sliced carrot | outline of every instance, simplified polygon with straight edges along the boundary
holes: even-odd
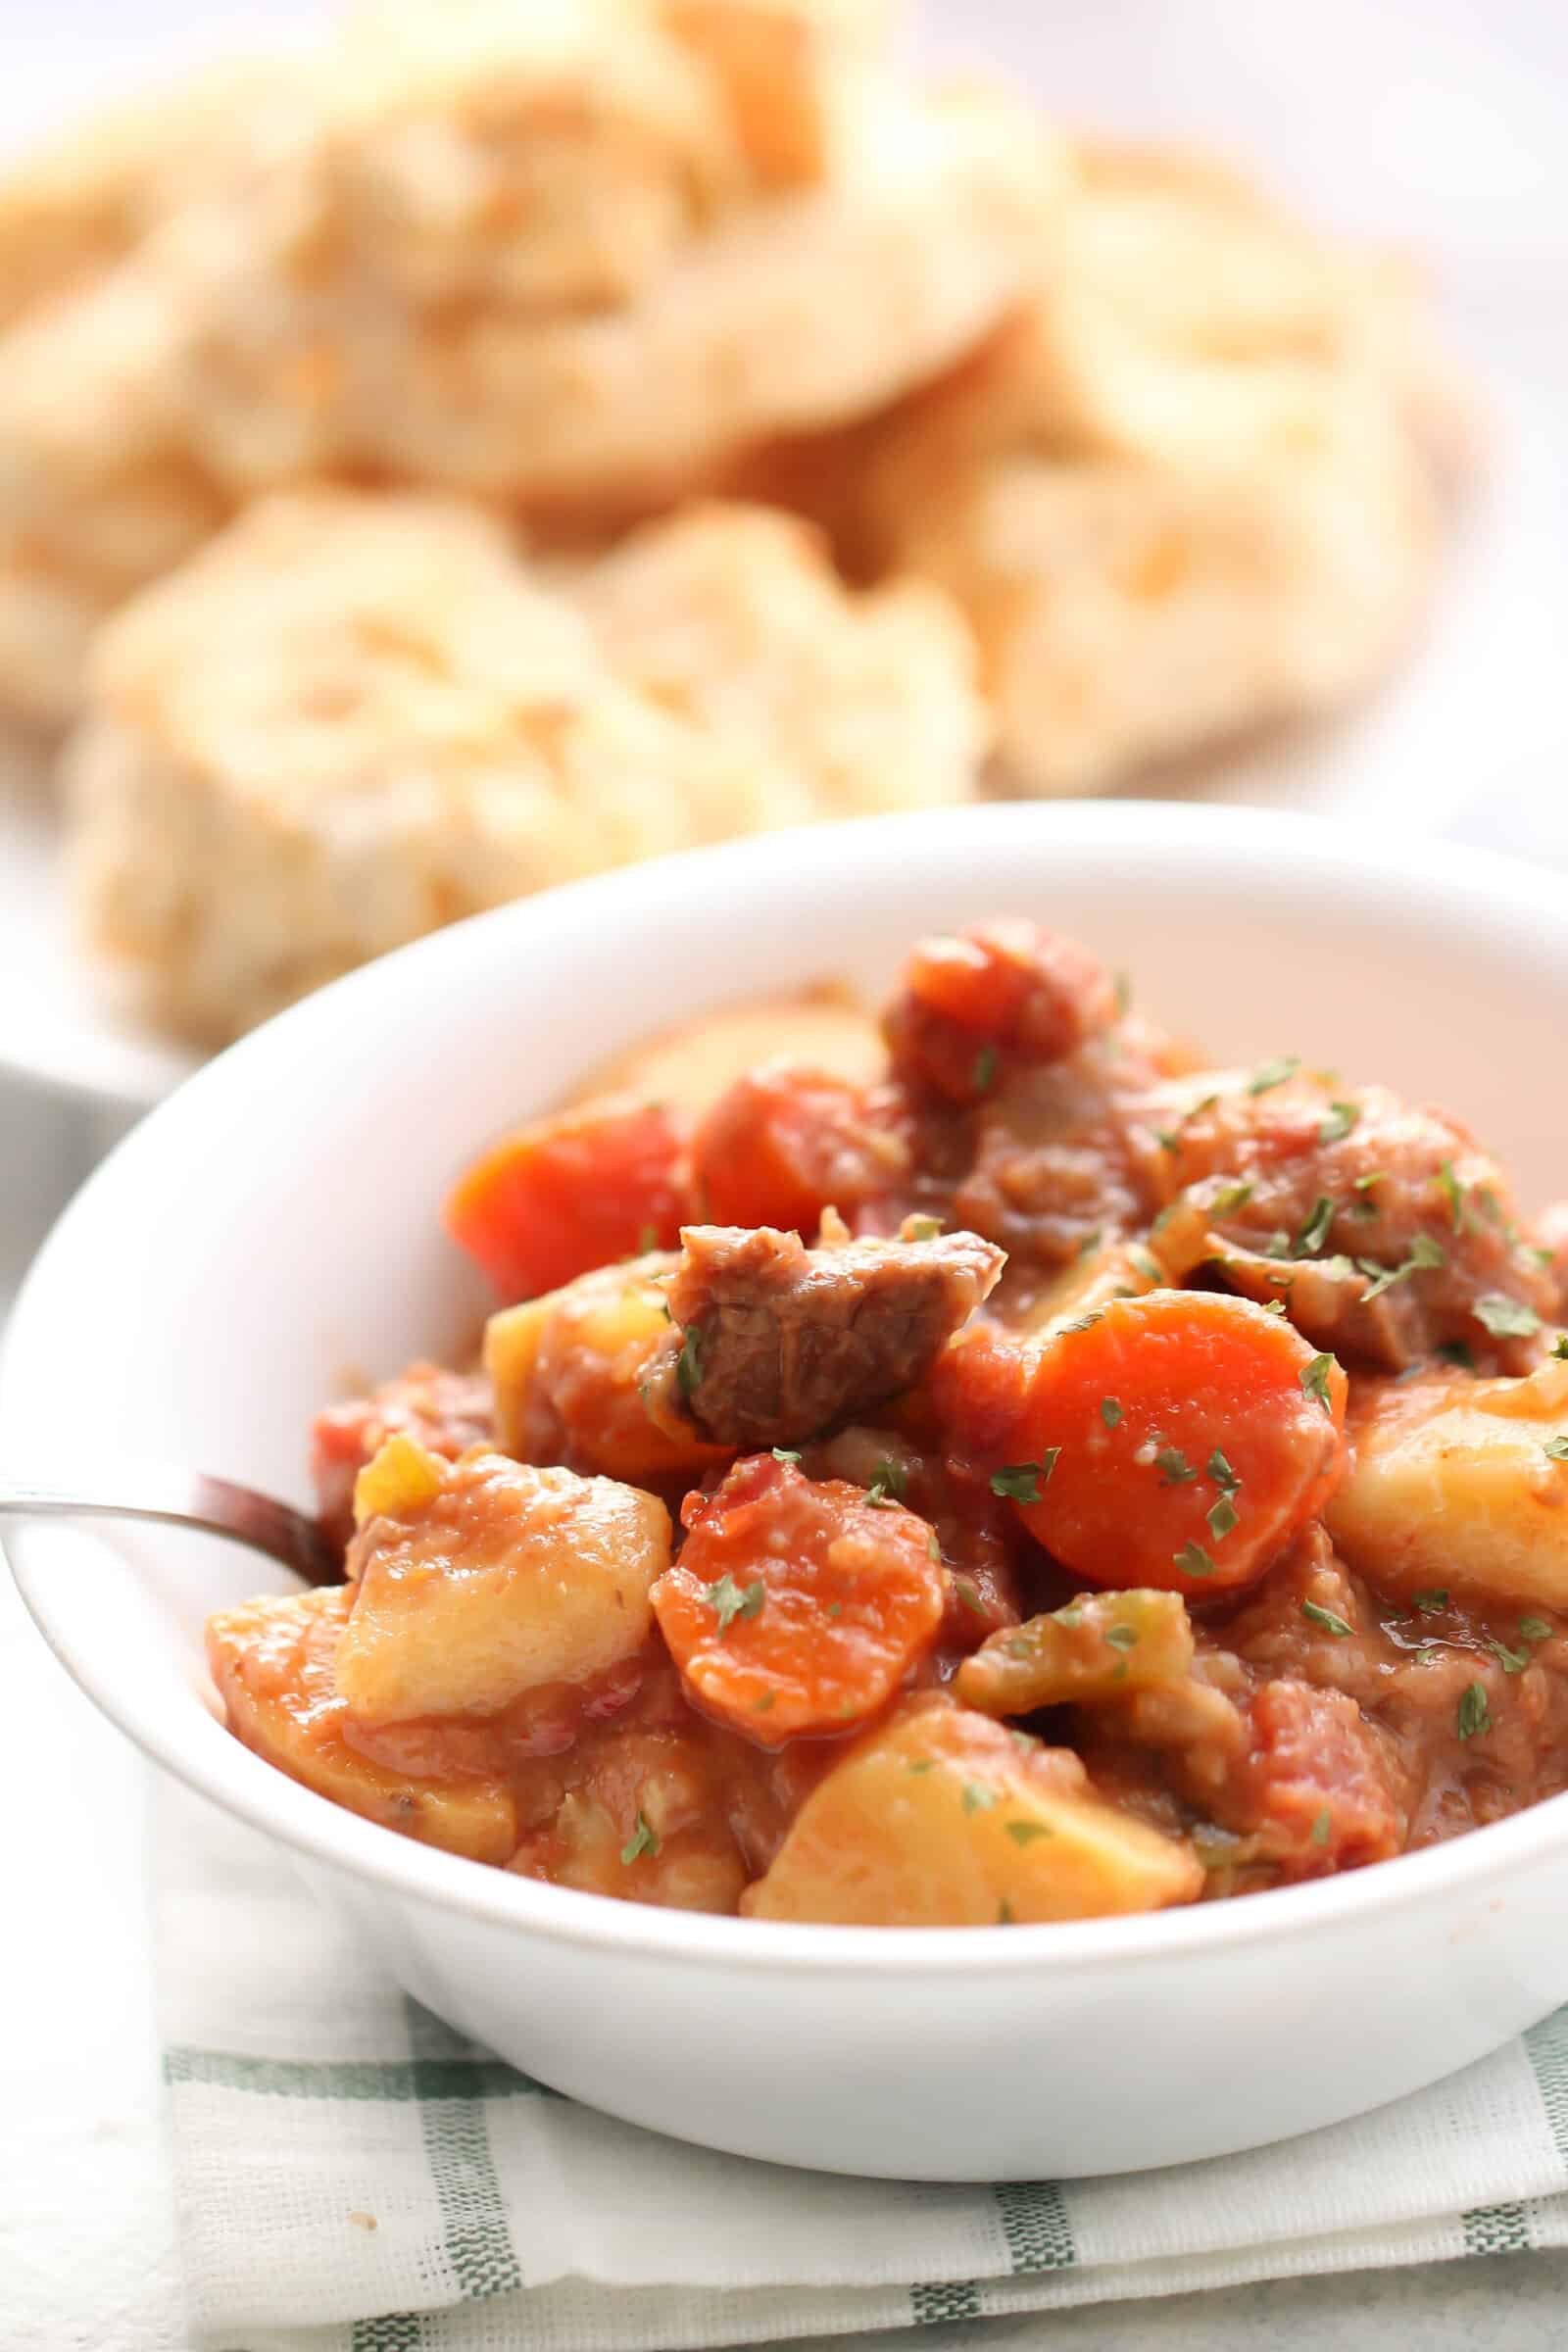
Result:
[[[514,1131],[470,1166],[448,1197],[443,1219],[452,1238],[483,1267],[506,1301],[516,1301],[553,1290],[612,1260],[674,1246],[690,1209],[683,1170],[685,1139],[676,1119],[662,1106],[621,1098],[604,1098]]]
[[[943,1618],[948,1583],[931,1528],[889,1497],[880,1503],[847,1481],[807,1479],[790,1463],[760,1454],[737,1463],[713,1494],[689,1494],[681,1515],[690,1532],[678,1559],[652,1591],[656,1616],[691,1698],[707,1712],[767,1747],[801,1736],[845,1732],[879,1711],[933,1643]]]
[[[1314,1351],[1287,1322],[1245,1300],[1216,1294],[1164,1290],[1113,1302],[1040,1349],[1010,1437],[1014,1460],[998,1468],[999,1489],[1010,1494],[1031,1533],[1063,1564],[1092,1585],[1170,1589],[1200,1598],[1250,1584],[1322,1505],[1341,1472],[1347,1382],[1336,1360]]]
[[[1009,1066],[1047,1063],[1071,1054],[1112,1023],[1117,1013],[1117,988],[1099,958],[1081,945],[1021,918],[1000,918],[972,926],[958,935],[928,938],[918,943],[906,968],[903,990],[888,1009],[885,1025],[896,1070],[909,1082],[959,1103],[974,1103],[990,1095]]]
[[[891,1110],[876,1103],[869,1090],[828,1072],[786,1063],[770,1063],[740,1078],[727,1089],[702,1120],[693,1142],[694,1182],[707,1221],[747,1227],[769,1226],[815,1238],[824,1208],[832,1205],[849,1217],[864,1201],[887,1194],[907,1169],[907,1151],[896,1133]]]

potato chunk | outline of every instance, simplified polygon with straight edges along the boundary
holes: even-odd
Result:
[[[935,1693],[907,1699],[888,1721],[860,1740],[808,1797],[767,1874],[749,1890],[741,1906],[751,1917],[888,1926],[946,1926],[1039,1922],[1150,1910],[1197,1898],[1204,1875],[1193,1852],[1092,1794],[1082,1766],[1070,1752],[1044,1748]]]
[[[857,1083],[871,1083],[885,1075],[885,1052],[878,1024],[842,992],[826,987],[798,997],[760,1002],[707,1014],[692,1024],[669,1030],[630,1051],[596,1076],[584,1099],[612,1088],[697,1113],[705,1111],[732,1083],[763,1064],[784,1056]]]
[[[728,1449],[658,1427],[645,1409],[642,1389],[671,1335],[667,1303],[652,1278],[676,1264],[674,1255],[653,1255],[634,1263],[605,1266],[556,1291],[491,1316],[486,1330],[483,1360],[495,1386],[498,1440],[502,1449],[527,1461],[564,1464],[579,1471],[637,1482],[670,1476],[698,1477],[709,1464],[728,1458]]]
[[[634,1655],[650,1632],[650,1589],[671,1556],[669,1516],[656,1498],[611,1481],[523,1465],[477,1447],[450,1466],[428,1456],[439,1475],[434,1490],[410,1480],[401,1506],[366,1518],[350,1548],[360,1593],[336,1661],[336,1690],[353,1713],[371,1723],[459,1714],[491,1714],[544,1683],[584,1681]],[[367,1494],[396,1497],[378,1457],[361,1477]]]
[[[1374,1586],[1400,1596],[1439,1587],[1475,1599],[1568,1607],[1568,1361],[1549,1360],[1527,1377],[1476,1380],[1461,1374],[1436,1374],[1415,1383],[1367,1391],[1352,1423],[1353,1467],[1325,1513],[1336,1548]]]
[[[989,1715],[1024,1714],[1047,1705],[1093,1702],[1124,1691],[1180,1683],[1193,1663],[1194,1640],[1184,1599],[1173,1592],[1134,1590],[1080,1593],[1066,1607],[994,1634],[959,1668],[955,1687],[961,1701]]]
[[[487,1863],[505,1863],[518,1842],[514,1800],[504,1776],[470,1773],[435,1780],[397,1772],[356,1751],[347,1739],[348,1709],[334,1689],[334,1662],[354,1599],[352,1588],[337,1588],[292,1595],[265,1596],[209,1618],[206,1637],[208,1661],[234,1735],[268,1762],[338,1805],[425,1842]]]

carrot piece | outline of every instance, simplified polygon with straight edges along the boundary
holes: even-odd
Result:
[[[880,1116],[867,1089],[828,1072],[776,1062],[740,1077],[719,1098],[700,1123],[693,1144],[694,1184],[708,1221],[746,1227],[768,1226],[815,1239],[823,1210],[831,1204],[848,1216],[864,1201],[887,1193],[906,1170],[908,1155],[885,1107]]]
[[[1014,1462],[1001,1468],[998,1486],[1012,1495],[1030,1532],[1070,1570],[1097,1586],[1165,1589],[1200,1598],[1250,1584],[1324,1502],[1341,1473],[1347,1382],[1336,1360],[1313,1350],[1287,1322],[1243,1299],[1216,1294],[1162,1290],[1108,1304],[1084,1324],[1064,1331],[1039,1351],[1011,1435]]]
[[[927,938],[917,945],[906,965],[902,992],[890,1006],[884,1023],[896,1071],[911,1083],[960,1104],[975,1103],[991,1094],[1007,1067],[1049,1063],[1074,1053],[1117,1018],[1117,991],[1109,973],[1089,950],[1023,918],[997,918],[953,936]]]
[[[514,1131],[470,1165],[445,1203],[444,1222],[451,1237],[482,1266],[504,1298],[512,1302],[553,1290],[612,1260],[674,1246],[689,1207],[683,1176],[684,1137],[676,1121],[663,1106],[618,1098],[605,1098]]]
[[[935,1640],[947,1600],[948,1581],[929,1526],[894,1501],[873,1502],[865,1491],[839,1480],[814,1481],[770,1454],[739,1461],[712,1494],[690,1494],[681,1514],[690,1532],[676,1563],[653,1588],[654,1612],[694,1703],[759,1743],[772,1747],[804,1735],[845,1732],[880,1710]]]

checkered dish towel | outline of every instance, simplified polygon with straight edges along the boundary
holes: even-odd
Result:
[[[640,2352],[877,2331],[1300,2275],[1568,2244],[1568,2010],[1494,2057],[1395,2108],[1260,2152],[1122,2179],[978,2187],[871,2182],[804,2173],[705,2152],[606,2118],[551,2092],[461,2038],[379,1975],[265,1840],[167,1784],[159,1789],[157,1914],[161,2009],[180,2234],[193,2338],[216,2352]]]

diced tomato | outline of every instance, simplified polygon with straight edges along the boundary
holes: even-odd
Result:
[[[1321,1506],[1341,1473],[1347,1382],[1337,1361],[1314,1351],[1287,1322],[1245,1300],[1215,1294],[1164,1290],[1112,1302],[1038,1350],[1011,1437],[1013,1463],[1000,1466],[1029,1531],[1066,1567],[1096,1586],[1169,1588],[1199,1599],[1250,1584]]]
[[[481,1265],[509,1303],[549,1292],[610,1261],[674,1246],[690,1206],[685,1171],[685,1137],[679,1121],[662,1105],[607,1097],[514,1131],[470,1166],[450,1194],[444,1211],[447,1232]]]
[[[715,1223],[798,1231],[808,1241],[815,1238],[824,1208],[832,1205],[852,1222],[858,1206],[891,1191],[907,1170],[908,1154],[890,1104],[869,1090],[830,1073],[786,1063],[772,1063],[741,1077],[724,1092],[700,1123],[693,1144],[694,1183],[705,1218]]]
[[[886,1028],[896,1069],[912,1083],[961,1104],[977,1103],[994,1091],[1006,1063],[1044,1064],[1064,1057],[1112,1023],[1116,1015],[1116,987],[1102,964],[1084,947],[1016,917],[976,925],[956,936],[929,938],[918,945],[906,969],[904,990],[888,1010]]]
[[[847,1732],[884,1706],[936,1640],[949,1584],[931,1528],[893,1500],[874,1503],[864,1491],[840,1480],[814,1481],[770,1454],[739,1461],[712,1494],[691,1494],[681,1515],[690,1532],[677,1561],[653,1587],[654,1611],[693,1702],[760,1744],[774,1746],[799,1736]]]

